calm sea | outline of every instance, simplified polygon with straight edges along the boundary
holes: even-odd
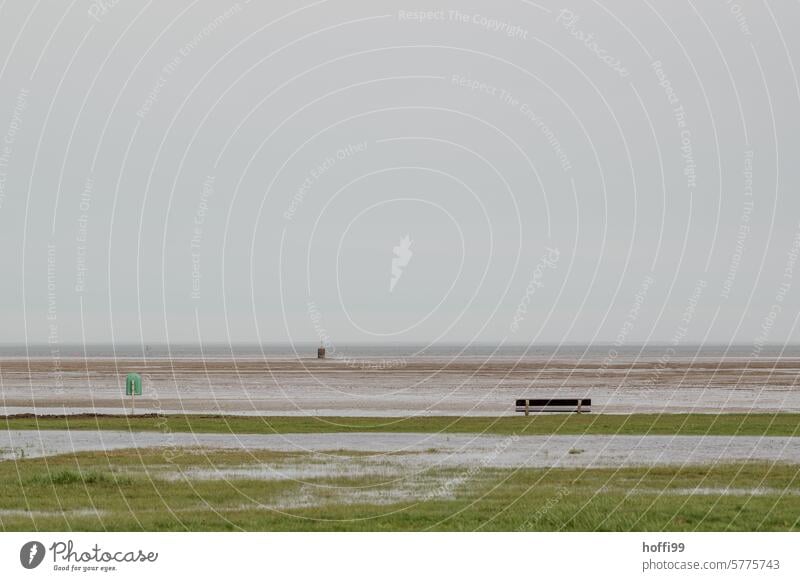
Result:
[[[766,345],[756,352],[752,345],[687,345],[676,347],[665,345],[633,345],[618,347],[606,344],[582,345],[555,345],[551,344],[531,345],[518,344],[498,346],[491,344],[473,344],[469,345],[445,344],[426,345],[418,344],[341,344],[328,351],[330,357],[366,358],[432,357],[437,358],[468,357],[588,359],[605,359],[612,353],[614,358],[658,359],[668,354],[670,359],[683,358],[745,358],[800,357],[800,345]],[[223,358],[261,358],[314,357],[318,345],[309,343],[287,344],[205,344],[165,344],[71,345],[0,345],[0,358],[41,357],[72,357]]]

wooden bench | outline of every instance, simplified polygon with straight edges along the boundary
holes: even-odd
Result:
[[[582,413],[591,411],[591,398],[550,398],[546,399],[516,399],[516,412],[524,412],[526,416],[531,412],[573,412]]]

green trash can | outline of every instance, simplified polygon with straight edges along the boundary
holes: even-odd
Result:
[[[135,396],[142,395],[142,380],[140,375],[136,373],[129,373],[126,377],[126,395],[131,397],[132,411],[135,411]]]

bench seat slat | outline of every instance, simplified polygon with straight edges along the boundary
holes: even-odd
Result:
[[[518,399],[515,401],[516,407],[516,412],[525,412],[526,415],[531,412],[591,412],[591,398],[536,398],[534,399]]]
[[[548,399],[516,399],[516,406],[525,406],[527,400],[527,404],[531,407],[558,406],[571,406],[576,407],[580,404],[582,406],[591,406],[591,398],[552,398]]]

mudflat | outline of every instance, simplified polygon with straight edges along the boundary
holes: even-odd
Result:
[[[705,357],[690,359],[597,359],[481,357],[421,357],[388,359],[370,358],[353,360],[286,358],[179,358],[44,357],[40,358],[0,358],[0,414],[27,413],[119,413],[131,408],[130,398],[124,397],[124,376],[133,370],[144,376],[145,393],[136,399],[136,411],[172,413],[213,413],[259,415],[380,416],[434,415],[497,416],[513,414],[513,399],[520,397],[566,396],[593,398],[593,411],[605,413],[657,413],[800,412],[800,390],[796,385],[800,369],[799,358],[729,358]]]

